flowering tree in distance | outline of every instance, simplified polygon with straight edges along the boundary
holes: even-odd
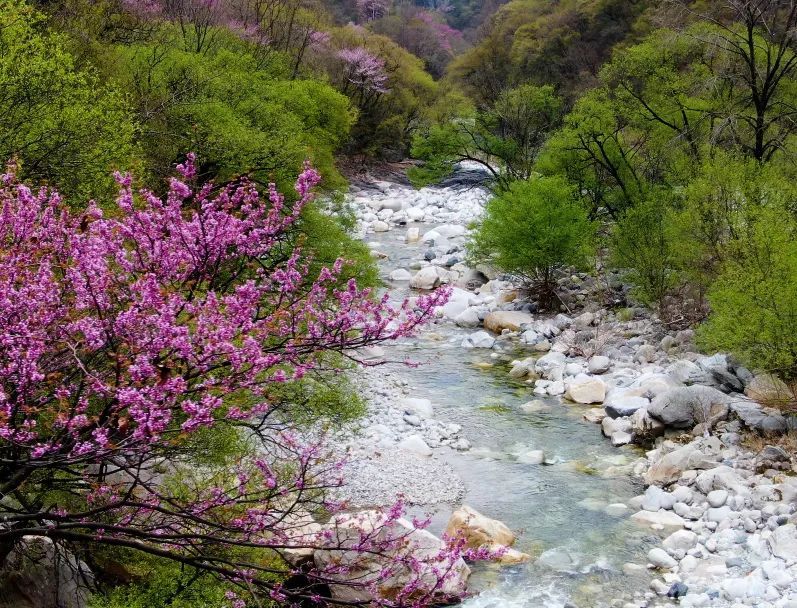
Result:
[[[389,92],[388,83],[389,76],[386,71],[384,60],[363,47],[343,48],[336,54],[343,63],[343,73],[344,79],[342,92],[347,93],[353,89],[364,96],[371,94],[381,94]]]
[[[304,440],[279,408],[278,389],[312,374],[330,353],[356,358],[356,349],[409,334],[448,297],[443,290],[394,307],[339,277],[343,260],[313,276],[288,236],[320,177],[308,166],[296,180],[297,201],[291,204],[272,187],[265,200],[249,182],[220,188],[193,186],[194,160],[190,155],[163,199],[146,190],[134,197],[129,176],[116,176],[121,188],[117,212],[108,217],[92,202],[84,213],[72,214],[55,191],[33,190],[16,181],[13,166],[0,179],[0,474],[3,525],[0,529],[0,559],[16,548],[24,537],[46,537],[69,548],[111,546],[167,560],[213,575],[229,584],[229,601],[239,607],[247,596],[271,598],[285,605],[321,601],[315,589],[331,581],[370,588],[375,580],[348,581],[358,556],[405,555],[385,564],[385,577],[398,569],[409,575],[406,585],[382,604],[394,606],[424,605],[438,595],[463,550],[454,543],[425,563],[396,549],[406,545],[401,535],[366,529],[344,536],[314,524],[309,515],[339,509],[326,498],[325,489],[340,483],[338,464],[328,459],[323,439]],[[231,464],[192,466],[191,445],[203,432],[229,428],[246,448]],[[297,554],[318,548],[347,555],[346,567],[339,560],[302,566],[304,586],[282,586],[299,569]],[[394,523],[400,514],[394,508],[382,516]],[[433,584],[419,584],[431,571],[439,579]]]

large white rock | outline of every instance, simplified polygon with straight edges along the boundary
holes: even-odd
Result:
[[[446,304],[440,308],[440,313],[447,319],[453,320],[466,310],[469,308],[469,301],[473,295],[461,288],[453,287],[449,298]]]
[[[434,266],[428,266],[421,269],[411,278],[410,285],[413,289],[432,290],[441,284],[441,277],[438,268]]]
[[[566,356],[560,352],[551,352],[539,358],[535,365],[535,370],[540,376],[549,380],[561,380],[566,361]]]
[[[543,464],[545,459],[543,450],[533,450],[519,454],[517,459],[518,463],[525,464],[536,465]]]
[[[782,559],[790,563],[797,561],[797,528],[793,523],[788,523],[775,529],[768,541],[773,555]]]
[[[664,491],[660,488],[656,486],[649,486],[644,493],[642,503],[641,505],[642,509],[655,512],[661,509],[671,510],[676,500],[672,494]]]
[[[661,510],[656,512],[642,510],[632,515],[631,518],[635,522],[652,526],[657,525],[668,527],[683,527],[686,521],[676,514],[670,511]]]
[[[433,417],[433,407],[431,402],[429,399],[421,398],[412,398],[408,397],[401,400],[399,405],[403,410],[424,418],[429,418]]]
[[[485,331],[481,331],[471,334],[462,340],[461,346],[465,348],[485,348],[489,349],[493,347],[495,343],[495,338]]]
[[[433,244],[437,241],[443,239],[442,235],[437,231],[433,229],[428,231],[421,236],[421,242],[428,244]]]
[[[436,227],[435,229],[442,237],[447,238],[452,238],[462,236],[466,231],[465,226],[458,224],[444,224]]]
[[[454,322],[461,327],[478,327],[481,322],[478,312],[478,309],[474,307],[469,307],[454,318]]]
[[[422,221],[427,213],[424,210],[418,207],[408,207],[405,212],[407,217],[410,221]]]
[[[662,543],[663,547],[673,554],[682,557],[691,549],[696,546],[698,539],[697,534],[689,530],[678,530],[666,538]]]
[[[406,243],[413,243],[417,242],[420,238],[420,232],[418,227],[410,227],[407,231],[405,238]]]
[[[496,545],[511,546],[516,540],[515,534],[502,522],[485,516],[469,506],[464,505],[452,513],[444,533],[450,537],[462,537],[469,548],[475,548]]]
[[[665,374],[655,373],[645,373],[636,378],[630,388],[635,389],[638,396],[643,396],[651,399],[673,388],[684,386],[679,381]]]
[[[409,452],[415,453],[422,456],[428,457],[432,455],[432,450],[420,435],[416,434],[407,437],[399,443],[399,448]]]
[[[638,410],[642,408],[646,408],[650,402],[647,398],[627,394],[627,391],[621,389],[611,391],[604,400],[604,404],[607,414],[615,418],[625,416],[631,416]]]
[[[371,229],[375,232],[386,232],[390,230],[389,224],[382,220],[378,220],[371,223]]]
[[[451,563],[442,557],[446,552],[444,542],[425,530],[417,529],[406,519],[391,520],[383,513],[372,510],[351,515],[339,515],[327,527],[326,548],[314,551],[314,559],[317,569],[332,571],[328,575],[333,582],[330,586],[332,597],[340,602],[364,603],[392,599],[409,585],[416,582],[417,588],[407,601],[431,595],[433,600],[444,602],[463,597],[466,593],[470,569],[460,557]],[[393,550],[386,554],[353,551],[365,538],[372,539],[375,544],[390,544]],[[439,572],[451,570],[451,575],[441,583]],[[401,542],[385,543],[390,539],[402,539]],[[345,585],[346,581],[356,581],[356,586]],[[407,564],[411,561],[416,565],[412,570]]]
[[[662,423],[652,418],[647,412],[646,408],[639,408],[630,417],[632,432],[636,443],[640,443],[651,440],[664,434],[665,428]]]
[[[591,358],[588,363],[588,371],[592,374],[602,374],[608,371],[611,366],[611,362],[609,358],[604,356],[597,355]]]
[[[399,199],[389,199],[382,200],[381,206],[381,210],[390,210],[394,212],[402,210],[402,201]]]
[[[671,557],[666,551],[660,548],[653,548],[648,553],[648,560],[657,568],[670,569],[674,568],[677,564],[676,560]]]
[[[389,278],[391,281],[402,282],[411,280],[412,276],[409,271],[403,268],[393,270],[389,275]]]
[[[704,469],[713,467],[719,458],[718,452],[700,447],[693,442],[664,454],[653,462],[646,473],[645,482],[649,484],[667,485],[678,480],[685,470],[699,468]]]
[[[581,374],[565,383],[566,390],[565,394],[566,398],[574,402],[584,404],[601,403],[604,401],[606,393],[606,384],[599,378],[585,374]]]

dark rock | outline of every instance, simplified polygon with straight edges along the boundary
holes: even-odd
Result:
[[[785,417],[776,410],[769,408],[764,408],[756,402],[750,400],[746,400],[741,397],[732,401],[730,406],[732,411],[739,417],[748,428],[764,433],[781,433],[786,431],[788,427]]]
[[[726,418],[728,414],[730,398],[713,387],[695,385],[695,386],[673,388],[661,394],[654,399],[648,408],[649,414],[671,428],[684,429],[690,429],[701,423],[707,424],[711,428],[717,422]]]
[[[432,249],[428,250],[424,253],[424,259],[427,261],[431,261],[435,259],[436,258],[436,254]]]
[[[7,608],[85,608],[88,604],[90,589],[94,583],[94,577],[86,564],[78,559],[70,552],[57,545],[50,538],[30,536],[23,536],[6,558],[0,576],[0,606]]]
[[[681,582],[675,582],[670,588],[667,594],[667,597],[672,598],[679,598],[685,596],[688,592],[688,586]]]
[[[790,455],[782,448],[778,446],[767,445],[758,455],[758,458],[763,461],[776,463],[777,462],[790,462]]]
[[[732,369],[732,371],[743,384],[745,387],[752,382],[754,376],[752,372],[743,366],[738,366]]]
[[[710,372],[712,378],[720,390],[726,393],[737,392],[742,392],[744,389],[744,385],[740,379],[731,372],[717,368],[713,368]]]

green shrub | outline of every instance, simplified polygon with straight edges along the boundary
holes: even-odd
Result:
[[[735,255],[727,260],[708,294],[712,312],[707,322],[698,332],[699,341],[705,348],[731,351],[752,368],[774,373],[786,380],[797,380],[797,270],[797,222],[782,211],[775,209],[769,209],[762,212],[745,230],[743,238],[745,246],[738,248]]]
[[[483,218],[478,226],[469,250],[470,257],[475,261],[487,262],[520,277],[536,290],[544,305],[551,305],[555,296],[556,272],[566,267],[584,268],[587,264],[595,230],[583,207],[579,205],[574,188],[561,177],[541,177],[532,180],[515,182],[507,191],[489,201]]]
[[[633,294],[641,302],[647,305],[660,306],[665,297],[678,282],[678,274],[674,266],[673,245],[667,223],[667,210],[662,205],[648,201],[626,211],[614,227],[612,235],[612,260],[614,265],[627,271],[626,277],[634,286]]]
[[[67,38],[45,29],[43,16],[20,0],[8,0],[0,4],[0,148],[0,165],[15,156],[22,164],[22,176],[31,181],[49,183],[82,205],[91,197],[99,198],[117,192],[111,171],[122,168],[131,169],[135,148],[133,141],[135,125],[120,92],[100,82],[94,71],[77,69],[75,58],[66,51]]]
[[[146,563],[140,561],[134,564],[124,564],[128,569],[132,569],[137,582],[113,588],[106,593],[98,593],[93,596],[89,604],[89,608],[197,608],[201,606],[223,606],[225,602],[224,594],[227,587],[209,575],[197,573],[193,568],[186,567],[182,568],[176,564],[151,560]]]

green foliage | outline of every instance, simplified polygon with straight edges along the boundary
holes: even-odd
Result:
[[[410,172],[410,178],[417,184],[431,183],[451,173],[456,163],[465,160],[481,162],[490,172],[498,190],[506,189],[513,181],[530,178],[538,153],[551,131],[559,125],[562,112],[562,101],[551,86],[524,85],[501,93],[491,110],[464,116],[430,128],[423,134],[415,138],[412,150],[414,156],[424,161],[424,165]]]
[[[616,311],[616,316],[617,320],[623,322],[627,322],[633,320],[635,316],[635,310],[632,308],[624,308]]]
[[[344,373],[352,367],[351,363],[338,356],[334,357],[330,356],[324,363],[325,372],[315,373],[305,377],[300,382],[288,383],[278,389],[271,398],[274,404],[288,414],[291,422],[300,425],[317,425],[322,422],[330,426],[339,428],[360,418],[365,412],[365,403],[353,384]]]
[[[63,36],[47,31],[42,16],[20,0],[3,0],[0,5],[0,163],[16,156],[22,164],[22,174],[26,179],[56,185],[64,193],[83,203],[89,198],[109,195],[116,190],[111,174],[114,169],[131,167],[135,150],[133,142],[135,127],[121,94],[116,90],[101,83],[93,70],[77,70],[73,57],[65,50],[66,41]]]
[[[233,37],[218,35],[213,49],[201,54],[182,49],[177,31],[166,27],[161,40],[116,47],[116,73],[123,87],[132,91],[142,127],[143,146],[148,166],[156,177],[164,177],[187,149],[195,151],[201,163],[200,178],[227,181],[245,173],[261,184],[274,180],[281,189],[289,188],[292,177],[308,158],[323,175],[327,188],[340,186],[342,181],[334,166],[334,151],[346,138],[354,120],[346,98],[324,83],[314,80],[291,80],[285,63],[277,53],[264,62],[247,46]]]
[[[135,577],[139,582],[114,588],[107,594],[95,594],[90,601],[89,608],[196,608],[200,606],[223,606],[225,602],[224,594],[226,587],[207,574],[198,573],[192,568],[183,568],[171,562],[150,560],[146,564],[142,563],[135,564],[134,568],[138,571]]]
[[[451,74],[479,104],[489,105],[497,99],[503,90],[525,83],[554,85],[568,99],[595,83],[595,70],[609,55],[613,46],[625,40],[632,32],[634,22],[651,3],[647,0],[566,0],[555,2],[544,0],[512,0],[499,9],[490,22],[485,36],[473,49],[456,59],[451,66]]]
[[[319,272],[322,266],[330,266],[340,257],[348,262],[341,275],[343,282],[353,278],[360,287],[372,287],[379,284],[378,270],[368,247],[363,242],[352,237],[337,219],[319,210],[317,206],[312,205],[305,208],[297,228],[297,237],[301,242],[314,270]]]
[[[587,265],[593,238],[593,227],[582,206],[578,203],[575,190],[561,177],[541,177],[531,180],[514,182],[507,191],[488,201],[484,217],[478,226],[469,253],[472,258],[491,263],[504,270],[516,274],[540,290],[542,297],[550,302],[555,285],[556,271],[565,267],[583,268]]]
[[[744,246],[723,263],[721,272],[708,293],[713,313],[698,334],[701,344],[706,348],[730,351],[736,354],[749,366],[777,374],[787,380],[797,380],[797,260],[797,223],[793,216],[785,215],[782,209],[769,209],[760,212],[748,225],[741,236]]]
[[[612,249],[613,261],[615,265],[628,270],[627,278],[635,287],[634,295],[644,304],[660,307],[665,297],[677,283],[679,278],[675,265],[676,247],[668,226],[666,206],[652,201],[645,201],[625,213],[613,228]]]
[[[679,193],[677,209],[673,219],[676,232],[678,264],[689,280],[707,288],[718,273],[722,264],[746,249],[743,236],[748,225],[763,208],[780,209],[786,217],[793,212],[797,194],[793,180],[788,174],[788,167],[778,163],[762,165],[755,160],[718,151],[700,167],[696,175]]]

